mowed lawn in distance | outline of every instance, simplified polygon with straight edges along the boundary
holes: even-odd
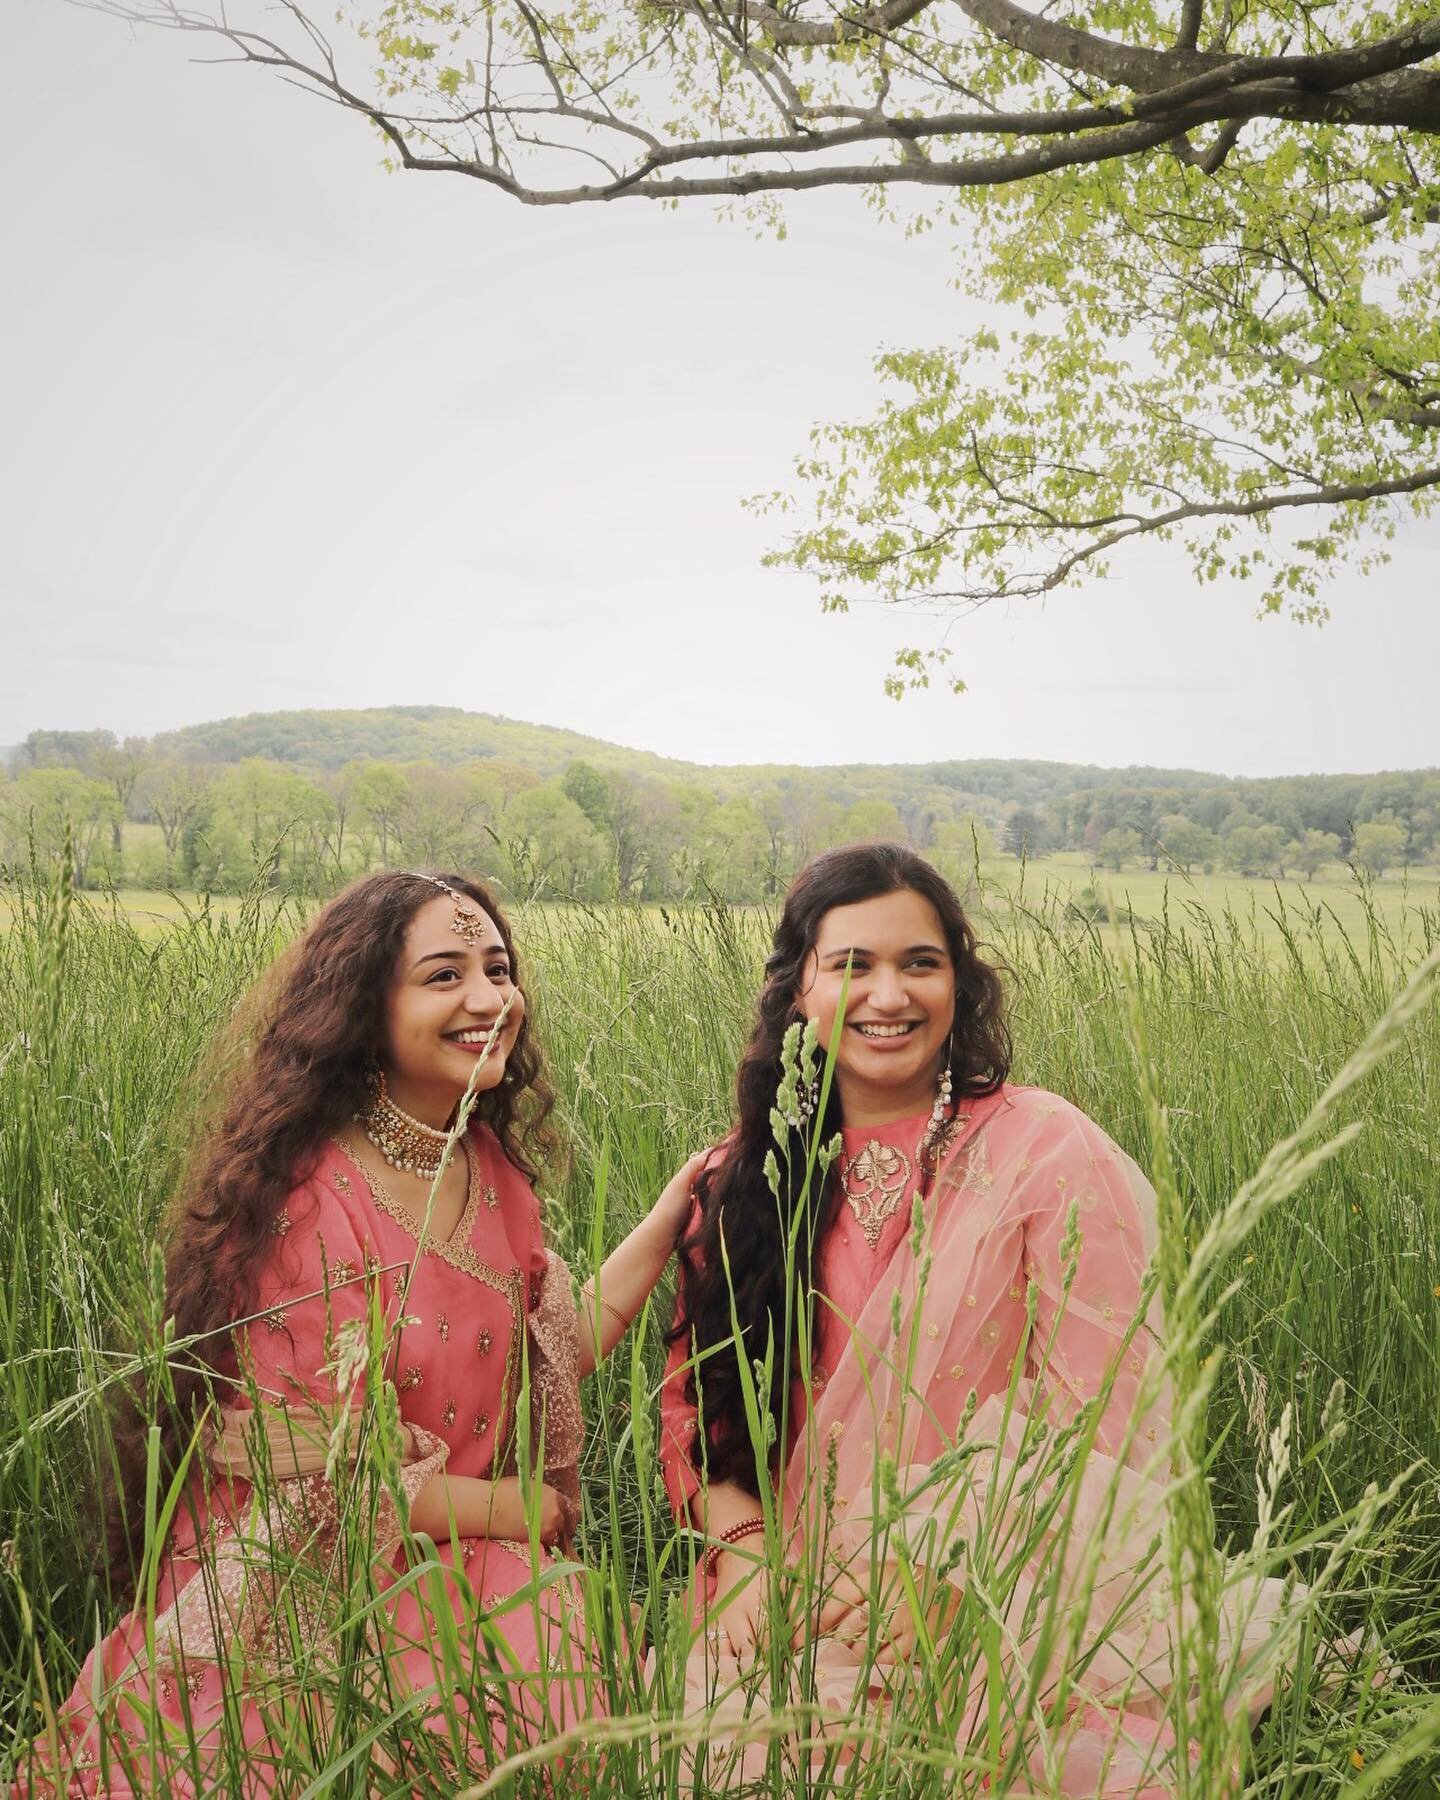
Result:
[[[1359,1135],[1266,1216],[1214,1270],[1213,1296],[1234,1284],[1186,1379],[1215,1374],[1207,1427],[1216,1534],[1236,1549],[1250,1541],[1274,1431],[1289,1426],[1278,1541],[1297,1546],[1293,1566],[1314,1581],[1371,1484],[1402,1484],[1341,1555],[1316,1631],[1369,1630],[1398,1665],[1388,1681],[1316,1690],[1312,1641],[1257,1732],[1248,1767],[1254,1794],[1342,1795],[1390,1757],[1394,1775],[1362,1792],[1433,1794],[1440,1714],[1440,1205],[1436,1182],[1440,1013],[1432,1005],[1335,1113],[1330,1128],[1358,1123]],[[108,1455],[101,1391],[125,1346],[159,1329],[152,1260],[158,1222],[205,1088],[195,1078],[210,1037],[298,922],[295,913],[236,901],[165,919],[149,895],[126,896],[118,919],[87,903],[60,925],[14,900],[0,943],[0,1226],[14,1269],[0,1301],[0,1514],[14,1540],[14,1580],[0,1582],[0,1744],[35,1730],[40,1666],[53,1696],[67,1692],[89,1641],[114,1616],[90,1569],[95,1531],[82,1499]],[[1026,907],[992,906],[982,928],[1010,969],[1018,1078],[1058,1089],[1087,1110],[1146,1166],[1154,1149],[1132,1026],[1132,994],[1167,1115],[1188,1252],[1277,1140],[1295,1128],[1440,931],[1436,913],[1383,882],[1358,931],[1283,932],[1233,906],[1229,919],[1172,902],[1168,928],[1103,934],[1027,881]],[[722,1135],[765,949],[764,918],[722,908],[522,907],[516,924],[572,1158],[543,1183],[549,1232],[582,1277],[642,1212],[687,1153]],[[604,1598],[617,1705],[632,1717],[663,1716],[682,1630],[671,1602],[685,1561],[654,1473],[655,1392],[671,1305],[668,1288],[588,1389],[587,1514],[581,1550]],[[1005,1733],[956,1763],[943,1688],[903,1709],[885,1763],[827,1774],[815,1792],[894,1793],[979,1796],[1006,1786]],[[662,1791],[678,1778],[648,1729],[575,1775],[587,1792],[615,1796]],[[297,1792],[343,1754],[320,1735],[293,1748]],[[404,1742],[404,1721],[386,1724],[373,1695],[343,1694],[347,1715]],[[657,1644],[659,1677],[645,1677],[625,1645],[630,1634]],[[778,1762],[765,1794],[793,1792]],[[620,1604],[646,1604],[637,1628]],[[514,1791],[545,1791],[536,1773]]]

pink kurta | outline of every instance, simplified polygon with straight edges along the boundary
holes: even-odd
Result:
[[[958,1108],[953,1136],[927,1189],[919,1260],[911,1238],[922,1117],[845,1133],[846,1180],[820,1253],[811,1413],[792,1434],[781,1492],[792,1548],[808,1534],[867,1586],[872,1554],[893,1564],[898,1543],[917,1567],[939,1566],[935,1592],[976,1583],[1004,1613],[1002,1661],[976,1655],[962,1693],[957,1746],[1013,1744],[1040,1791],[1079,1796],[1167,1796],[1174,1787],[1174,1736],[1164,1718],[1172,1682],[1171,1640],[1178,1615],[1163,1560],[1169,1397],[1158,1363],[1157,1316],[1139,1317],[1143,1276],[1157,1237],[1152,1191],[1137,1167],[1091,1120],[1057,1095],[1012,1085]],[[810,1697],[840,1717],[883,1707],[912,1672],[886,1653],[825,1636],[814,1649]],[[686,1391],[689,1345],[674,1345],[662,1397],[662,1466],[673,1504],[684,1515],[699,1484],[696,1410]],[[1267,1692],[1256,1649],[1269,1640],[1281,1600],[1279,1582],[1248,1582],[1220,1626],[1236,1668],[1235,1696],[1254,1706]],[[728,1724],[765,1710],[764,1694],[728,1654],[699,1638],[687,1668],[690,1707],[716,1706]],[[765,1745],[734,1746],[736,1778],[764,1771]],[[1088,1444],[1065,1430],[1104,1393]],[[1058,1599],[1058,1635],[1039,1636],[1046,1596]],[[1076,1502],[1046,1523],[1045,1496],[1064,1492]],[[721,1733],[712,1736],[709,1778],[725,1785],[715,1758]]]
[[[529,1184],[483,1125],[469,1134],[470,1188],[462,1217],[447,1242],[430,1237],[417,1255],[417,1222],[342,1147],[332,1142],[278,1214],[251,1325],[234,1333],[238,1356],[268,1405],[337,1412],[355,1399],[336,1392],[335,1352],[370,1318],[372,1289],[392,1347],[386,1369],[412,1449],[400,1483],[411,1498],[437,1473],[486,1478],[511,1451],[525,1327],[547,1273],[538,1204]],[[71,1769],[62,1791],[82,1794],[271,1792],[275,1716],[246,1691],[229,1694],[249,1751],[239,1789],[228,1767],[195,1781],[218,1737],[224,1696],[220,1665],[228,1632],[217,1625],[195,1550],[227,1545],[249,1514],[250,1483],[197,1471],[178,1510],[161,1569],[155,1611],[156,1661],[147,1674],[144,1618],[133,1613],[92,1653],[62,1714]],[[490,1715],[488,1733],[495,1755],[535,1734],[547,1719],[564,1724],[598,1703],[581,1648],[578,1611],[555,1584],[500,1611],[533,1582],[529,1547],[499,1539],[467,1538],[434,1549],[444,1575],[398,1589],[384,1612],[383,1656],[392,1691],[454,1685],[438,1659],[428,1608],[441,1591],[453,1610],[462,1657],[481,1670],[470,1689]],[[298,1497],[316,1543],[322,1543],[335,1492],[321,1472],[280,1484]],[[151,1763],[149,1705],[183,1745],[188,1724],[201,1748],[175,1765]],[[383,1501],[375,1530],[376,1545],[396,1575],[406,1567],[395,1498]],[[247,1597],[242,1628],[262,1651],[265,1621]],[[477,1724],[472,1761],[485,1764]],[[36,1769],[34,1792],[49,1792]]]

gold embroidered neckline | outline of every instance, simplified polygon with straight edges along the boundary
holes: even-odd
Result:
[[[472,1145],[466,1143],[458,1146],[465,1158],[467,1178],[466,1200],[461,1214],[448,1237],[442,1239],[433,1231],[424,1234],[422,1248],[443,1253],[446,1248],[464,1243],[472,1230],[481,1195],[481,1186],[478,1153]],[[419,1245],[422,1241],[423,1221],[396,1199],[379,1177],[373,1174],[358,1157],[340,1144],[348,1159],[360,1170],[378,1206],[403,1227]]]
[[[482,1180],[477,1146],[468,1145],[469,1189],[465,1208],[451,1236],[442,1241],[429,1234],[421,1241],[419,1221],[391,1195],[384,1182],[340,1144],[336,1146],[358,1170],[377,1209],[401,1227],[424,1254],[433,1255],[500,1292],[518,1312],[523,1288],[523,1277],[519,1267],[504,1273],[482,1260],[471,1246],[470,1239],[486,1185]]]
[[[904,1193],[909,1189],[913,1170],[911,1158],[898,1148],[871,1138],[853,1158],[841,1156],[839,1166],[842,1194],[872,1250],[877,1245],[885,1224],[894,1214]]]
[[[912,1156],[877,1137],[871,1137],[853,1157],[842,1154],[837,1165],[842,1194],[872,1251],[877,1246],[887,1221],[894,1216],[902,1200],[910,1194],[917,1166],[921,1183],[934,1174],[942,1157],[950,1150],[968,1121],[968,1116],[956,1113],[934,1134],[927,1125]]]

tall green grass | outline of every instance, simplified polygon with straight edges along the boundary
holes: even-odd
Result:
[[[1346,935],[1282,906],[1268,925],[1182,907],[1134,931],[1124,957],[1100,928],[1056,903],[983,905],[981,927],[1010,971],[1019,1078],[1068,1094],[1157,1175],[1170,1225],[1165,1266],[1181,1427],[1174,1450],[1172,1566],[1205,1611],[1211,1538],[1322,1585],[1314,1617],[1298,1623],[1290,1676],[1255,1732],[1238,1737],[1209,1692],[1220,1680],[1202,1624],[1186,1651],[1202,1680],[1177,1721],[1200,1755],[1190,1793],[1432,1795],[1440,1778],[1440,1168],[1436,1153],[1440,1016],[1417,995],[1353,1085],[1326,1091],[1440,935],[1440,919],[1417,908],[1398,931],[1372,908],[1363,933]],[[129,1346],[163,1344],[154,1237],[199,1100],[193,1076],[207,1042],[298,921],[253,905],[224,918],[200,908],[155,936],[59,891],[11,893],[12,923],[0,941],[0,1231],[11,1273],[0,1289],[0,1534],[11,1543],[0,1579],[0,1742],[27,1743],[115,1613],[91,1569],[95,1526],[85,1500],[109,1462],[103,1396],[130,1365]],[[684,1155],[721,1135],[764,950],[764,920],[721,910],[535,909],[518,920],[538,1021],[564,1107],[574,1158],[545,1190],[550,1234],[582,1277],[646,1207]],[[603,1796],[689,1791],[704,1723],[678,1718],[683,1631],[678,1600],[695,1548],[672,1524],[657,1475],[655,1399],[671,1297],[662,1289],[636,1329],[590,1384],[582,1585],[615,1718],[566,1745],[568,1784]],[[761,1792],[945,1795],[1024,1792],[1016,1745],[1027,1697],[1008,1694],[1005,1719],[958,1756],[950,1726],[994,1652],[974,1606],[917,1669],[889,1720],[851,1719],[855,1742],[880,1729],[885,1743],[847,1762],[832,1735],[813,1762],[793,1750],[815,1722],[778,1667],[761,1673],[784,1703]],[[469,1679],[457,1638],[441,1645],[436,1701],[451,1730],[415,1731],[416,1698],[395,1695],[364,1643],[368,1591],[360,1542],[341,1559],[351,1578],[330,1598],[352,1655],[311,1671],[305,1694],[275,1697],[285,1792],[358,1793],[464,1789],[453,1693]],[[1395,1666],[1378,1685],[1369,1666],[1336,1687],[1316,1680],[1317,1645],[1344,1629],[1383,1643]],[[545,1747],[489,1778],[491,1791],[546,1792]],[[977,1598],[1004,1581],[1000,1550],[967,1584]],[[362,1540],[374,1492],[357,1476],[351,1525]],[[222,1756],[209,1789],[233,1792],[236,1763]],[[412,1580],[433,1581],[420,1545]]]

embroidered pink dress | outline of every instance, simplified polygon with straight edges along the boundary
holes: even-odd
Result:
[[[398,1509],[442,1469],[455,1476],[494,1477],[511,1453],[527,1323],[533,1336],[548,1278],[536,1196],[483,1125],[468,1135],[469,1191],[464,1213],[449,1240],[418,1242],[418,1223],[340,1145],[331,1143],[277,1217],[253,1321],[234,1336],[265,1405],[330,1416],[352,1402],[337,1393],[335,1359],[371,1320],[372,1293],[394,1346],[388,1368],[405,1437],[397,1494],[383,1495],[373,1531],[384,1583],[406,1569]],[[159,1575],[154,1618],[155,1659],[147,1659],[144,1611],[129,1616],[92,1652],[62,1713],[64,1764],[57,1791],[78,1794],[267,1794],[273,1789],[275,1746],[298,1690],[272,1656],[252,1689],[228,1687],[221,1665],[233,1640],[264,1656],[274,1597],[252,1579],[240,1593],[239,1539],[256,1533],[251,1484],[206,1469],[195,1473],[175,1517]],[[585,1657],[577,1598],[563,1580],[538,1586],[528,1544],[474,1537],[436,1545],[440,1574],[390,1588],[371,1673],[402,1693],[452,1692],[456,1672],[442,1663],[431,1608],[449,1605],[470,1694],[490,1717],[459,1754],[475,1768],[498,1756],[553,1723],[563,1725],[603,1705],[601,1688]],[[335,1540],[336,1490],[323,1469],[276,1484],[284,1499],[263,1522],[270,1535],[322,1562]],[[234,1710],[248,1754],[241,1768],[213,1763],[225,1707]],[[42,1740],[33,1774],[33,1793],[48,1793]],[[578,1411],[546,1428],[578,1435]],[[574,1315],[567,1284],[557,1301]]]
[[[959,1108],[926,1198],[919,1257],[911,1240],[923,1117],[844,1134],[845,1186],[819,1257],[811,1408],[801,1389],[781,1488],[786,1520],[797,1536],[825,1534],[830,1551],[866,1586],[873,1555],[893,1563],[900,1545],[915,1565],[939,1567],[935,1588],[984,1589],[1003,1614],[999,1663],[977,1652],[955,1683],[959,1713],[956,1748],[1019,1742],[1017,1779],[1065,1796],[1162,1797],[1174,1791],[1174,1737],[1164,1718],[1172,1685],[1171,1641],[1178,1614],[1163,1554],[1169,1397],[1156,1366],[1158,1316],[1136,1316],[1156,1232],[1153,1193],[1137,1166],[1087,1117],[1057,1095],[1012,1085]],[[873,1717],[914,1674],[902,1659],[827,1635],[814,1646],[808,1699],[840,1715]],[[700,1635],[686,1667],[690,1708],[719,1707],[707,1777],[725,1785],[715,1753],[726,1728],[765,1710],[767,1689]],[[687,1370],[691,1347],[676,1343],[662,1394],[662,1467],[673,1505],[683,1517],[700,1484],[698,1430]],[[1261,1705],[1268,1691],[1258,1650],[1272,1639],[1282,1584],[1247,1579],[1221,1620],[1241,1704]],[[733,1778],[763,1774],[766,1744],[735,1744]],[[1104,1394],[1087,1438],[1065,1428]],[[1074,1502],[1047,1522],[1046,1502],[1060,1491]]]

